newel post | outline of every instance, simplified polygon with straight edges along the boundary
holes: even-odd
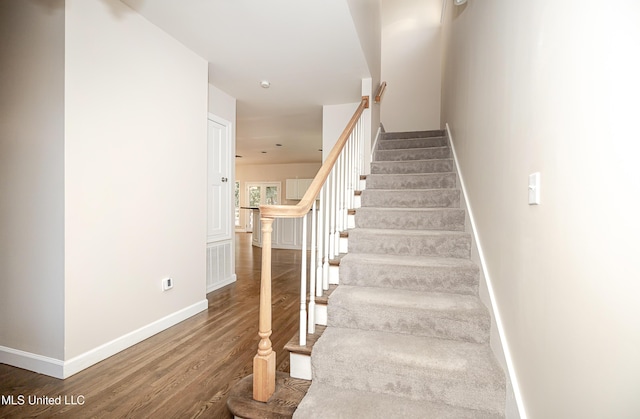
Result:
[[[259,331],[260,341],[258,345],[258,349],[253,362],[253,398],[258,401],[267,402],[275,390],[275,381],[276,355],[272,348],[272,343],[270,339],[272,332],[272,308],[271,285],[271,238],[273,218],[261,218],[262,228],[262,258],[260,299],[259,316]]]

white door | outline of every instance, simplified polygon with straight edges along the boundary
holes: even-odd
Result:
[[[233,204],[231,187],[233,183],[231,167],[231,146],[230,123],[210,114],[208,121],[208,190],[207,197],[208,201],[207,242],[211,242],[230,239],[234,221],[232,215]]]

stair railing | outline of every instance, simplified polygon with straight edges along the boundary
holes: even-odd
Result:
[[[386,81],[381,83],[375,96],[375,103],[380,103],[382,100],[382,98],[386,89],[387,84]]]
[[[267,402],[275,390],[275,379],[276,355],[272,348],[270,337],[272,333],[271,304],[271,236],[273,223],[276,218],[302,218],[302,255],[300,309],[300,346],[306,345],[307,333],[315,333],[315,298],[329,289],[329,261],[340,253],[340,233],[348,227],[348,209],[354,207],[354,197],[364,165],[365,129],[362,114],[369,106],[369,97],[365,96],[329,154],[300,202],[295,205],[260,205],[260,216],[262,227],[262,255],[259,322],[259,332],[260,340],[253,364],[253,400]],[[307,261],[308,229],[311,229],[309,267],[307,271]],[[307,311],[307,297],[309,304]]]

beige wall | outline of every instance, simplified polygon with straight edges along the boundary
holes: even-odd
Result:
[[[74,357],[205,300],[207,84],[207,62],[117,0],[66,0],[65,169],[65,323],[66,360]],[[166,277],[174,278],[174,289],[162,292],[161,280]]]
[[[64,355],[64,271],[63,267],[64,213],[64,1],[35,2],[20,0],[2,0],[0,4],[0,49],[3,58],[0,68],[0,235],[0,346],[61,360]],[[6,351],[0,351],[0,362],[6,362]]]
[[[505,0],[471,1],[455,9],[449,0],[444,29],[442,123],[450,126],[493,291],[524,412],[531,418],[631,418],[640,415],[640,399],[636,396],[640,383],[640,304],[640,265],[636,264],[640,223],[636,213],[640,203],[640,178],[635,167],[639,150],[637,125],[640,61],[637,53],[640,7],[637,2],[618,2],[606,5],[600,2],[557,1],[515,2]],[[527,175],[541,171],[541,206],[527,205]]]
[[[381,119],[386,131],[404,131],[440,129],[440,24],[442,0],[382,0],[382,62],[381,79],[389,84],[381,105]]]

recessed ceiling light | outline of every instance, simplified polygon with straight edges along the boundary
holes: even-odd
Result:
[[[261,87],[266,89],[270,87],[270,82],[266,80],[264,80],[260,82],[260,85]]]

